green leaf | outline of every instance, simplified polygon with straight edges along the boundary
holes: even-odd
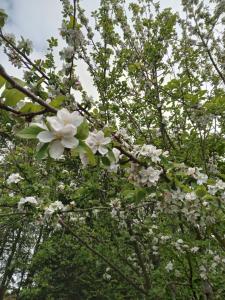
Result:
[[[101,156],[102,163],[106,166],[110,166],[111,162],[110,161],[107,157],[103,156],[102,158]]]
[[[6,81],[1,75],[0,77],[0,88],[3,87],[6,82]]]
[[[80,140],[85,140],[88,136],[89,132],[89,128],[88,124],[86,120],[85,119],[83,123],[82,121],[82,124],[77,128],[77,132],[76,137]]]
[[[66,97],[62,95],[60,96],[58,96],[50,102],[50,104],[51,106],[56,108],[60,107],[61,104],[65,101]]]
[[[207,193],[207,192],[206,188],[202,185],[200,186],[198,186],[195,190],[195,192],[198,197],[204,197]]]
[[[135,192],[134,190],[126,189],[127,190],[123,190],[122,193],[123,197],[128,200],[130,200],[134,198]]]
[[[96,164],[96,159],[91,149],[82,141],[80,141],[79,144],[78,149],[80,153],[85,153],[87,155],[88,159],[90,165],[95,166]]]
[[[43,131],[44,131],[44,129],[37,126],[31,126],[26,128],[25,128],[16,134],[18,137],[28,139],[35,139],[38,134]]]
[[[37,104],[29,103],[27,103],[19,110],[24,113],[31,112],[37,112],[42,110],[43,109],[42,106],[41,106]]]
[[[5,98],[5,104],[11,106],[15,106],[18,102],[26,97],[23,93],[15,89],[7,89],[2,93],[2,97]]]
[[[5,25],[6,19],[7,21],[8,16],[3,9],[0,9],[0,28],[1,28]]]
[[[67,26],[69,30],[70,29],[73,29],[76,23],[76,20],[73,15],[70,15],[70,21]]]
[[[139,201],[144,199],[146,195],[146,191],[147,190],[143,189],[139,188],[141,189],[136,189],[135,194],[135,200]]]
[[[44,144],[41,148],[40,148],[36,154],[36,158],[39,160],[46,158],[48,155],[48,149],[49,143]]]
[[[24,113],[31,112],[31,109],[33,104],[31,103],[27,103],[23,106],[21,106],[23,107],[19,110]]]
[[[115,162],[116,160],[114,153],[110,150],[109,152],[108,150],[108,157],[111,162]]]

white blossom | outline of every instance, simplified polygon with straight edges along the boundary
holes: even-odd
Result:
[[[70,46],[64,48],[63,49],[60,53],[61,58],[67,60],[69,60],[73,57],[74,53],[74,48]]]
[[[195,192],[189,192],[191,193],[187,193],[185,196],[185,199],[188,201],[192,201],[197,199],[197,194],[196,196]]]
[[[67,109],[63,108],[57,112],[57,116],[52,117],[48,117],[47,120],[50,126],[50,130],[40,132],[37,136],[40,142],[45,143],[50,143],[49,153],[51,157],[56,159],[60,157],[63,153],[65,148],[71,149],[77,147],[79,143],[78,139],[74,137],[77,132],[77,127],[82,123],[83,119],[77,112],[70,113]]]
[[[19,211],[23,211],[24,210],[24,206],[28,203],[33,206],[37,206],[38,204],[38,202],[36,198],[32,196],[27,197],[21,198],[19,202],[18,203],[18,209]]]
[[[155,146],[151,145],[143,145],[140,151],[140,155],[148,157],[150,157],[152,161],[156,163],[160,161],[160,157],[158,157],[162,154],[162,150],[161,149],[157,149]]]
[[[165,268],[167,272],[169,272],[173,270],[173,263],[170,261],[166,266]]]
[[[21,177],[19,173],[15,173],[11,174],[8,178],[6,182],[8,183],[6,184],[17,183],[23,179],[23,177]]]
[[[104,272],[103,277],[105,280],[110,280],[111,279],[111,275],[107,273],[105,273]]]
[[[208,176],[207,175],[203,173],[197,172],[196,176],[197,180],[197,184],[201,185],[207,182],[208,178]]]
[[[187,173],[187,175],[192,176],[194,176],[196,171],[196,168],[188,168]]]
[[[112,151],[114,155],[115,159],[116,160],[112,163],[111,164],[107,169],[109,170],[107,171],[114,172],[116,173],[118,169],[119,165],[118,162],[119,162],[120,152],[121,154],[120,150],[116,149],[118,148],[113,148]]]
[[[200,273],[200,277],[205,280],[207,279],[207,271],[205,267],[206,266],[201,265],[199,268]]]
[[[216,183],[216,188],[217,186],[218,190],[224,190],[225,188],[225,182],[221,181],[223,180],[218,180]]]
[[[111,212],[111,216],[114,218],[116,217],[121,208],[121,203],[119,199],[114,199],[110,201],[110,207],[112,208]]]
[[[90,133],[86,141],[89,146],[92,150],[94,154],[98,151],[100,154],[105,155],[108,151],[107,147],[105,146],[108,145],[111,141],[112,140],[108,137],[104,137],[104,135],[103,131],[95,131]]]
[[[207,188],[208,186],[208,191],[211,195],[215,195],[217,193],[218,189],[219,188],[215,185],[208,185]]]
[[[150,166],[146,169],[144,168],[140,171],[139,176],[140,174],[140,182],[145,185],[150,186],[154,185],[158,182],[161,172],[161,170],[154,169],[154,168]]]
[[[56,201],[52,203],[47,207],[45,209],[44,215],[44,219],[48,220],[54,213],[60,211],[58,212],[65,210],[65,208],[62,202],[60,201]]]
[[[178,239],[177,242],[179,244],[183,244],[185,242],[181,239]]]
[[[192,253],[194,253],[198,252],[199,248],[200,247],[194,247],[190,249]]]

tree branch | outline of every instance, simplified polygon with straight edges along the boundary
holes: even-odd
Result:
[[[6,72],[2,65],[0,65],[0,75],[7,81],[12,85],[12,87],[16,89],[24,94],[35,102],[39,104],[47,109],[47,111],[55,113],[58,111],[53,107],[52,107],[43,100],[38,97],[33,93],[27,89],[23,87],[19,84],[9,75]]]

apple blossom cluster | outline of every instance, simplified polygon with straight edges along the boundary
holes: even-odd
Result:
[[[201,173],[199,168],[193,167],[195,168],[188,168],[187,173],[187,175],[191,176],[197,180],[197,184],[201,185],[207,182],[208,178],[208,176],[206,174],[202,173]]]
[[[200,171],[202,169],[195,167],[193,168],[188,168],[187,171],[187,175],[188,175],[196,179],[197,180],[197,184],[200,185],[206,184],[207,189],[209,194],[214,196],[215,195],[220,191],[221,193],[222,191],[221,196],[224,200],[225,198],[225,182],[220,179],[214,179],[214,183],[207,184],[209,179],[208,176]],[[196,199],[196,194],[194,197],[194,192],[187,194],[185,198],[191,200],[191,197],[193,201],[194,200]],[[203,204],[205,203],[207,202],[203,202]]]
[[[14,173],[10,175],[7,180],[6,179],[7,184],[17,183],[22,180],[23,180],[23,176],[22,178],[21,175],[18,173]]]
[[[41,120],[36,123],[32,123],[31,126],[37,126],[40,130],[36,137],[40,141],[39,148],[40,148],[45,144],[49,144],[49,156],[55,159],[59,159],[63,154],[65,149],[73,149],[78,147],[80,143],[78,136],[77,138],[78,130],[79,126],[84,122],[84,118],[77,112],[70,113],[67,109],[63,108],[57,112],[57,116],[47,117],[46,119],[47,123],[45,123]],[[108,147],[111,142],[111,138],[104,136],[104,132],[100,130],[100,131],[95,130],[92,132],[90,132],[85,141],[86,144],[93,153],[94,154],[99,154],[103,156],[107,154],[109,150]],[[114,155],[114,161],[111,167],[111,170],[116,170],[119,159],[120,151],[114,148],[112,151]],[[87,155],[84,151],[80,151],[79,155],[82,162],[84,166],[88,163],[88,159]]]
[[[64,21],[63,20],[62,26],[60,29],[60,33],[63,38],[65,39],[69,46],[73,47],[74,51],[74,52],[79,50],[82,46],[84,42],[84,37],[80,29],[75,26],[73,27],[75,28],[71,28],[71,26],[68,26],[68,23]],[[75,19],[74,22],[76,22]]]
[[[70,112],[65,108],[63,108],[57,112],[56,116],[46,117],[46,124],[42,119],[30,125],[38,127],[39,133],[35,136],[39,141],[38,149],[41,149],[46,143],[50,158],[59,159],[63,154],[65,149],[76,149],[80,144],[79,135],[77,135],[80,127],[84,122],[84,117],[77,112]],[[86,139],[82,140],[93,154],[99,154],[103,156],[107,156],[107,168],[109,172],[117,172],[118,170],[121,153],[119,149],[115,148],[110,149],[111,138],[105,136],[102,130],[98,131],[88,132],[88,128],[85,133]],[[162,172],[161,169],[154,168],[151,166],[141,167],[137,164],[131,162],[131,166],[129,170],[129,179],[143,186],[154,186],[158,181]],[[152,145],[145,145],[141,146],[137,145],[134,148],[134,154],[137,158],[140,156],[151,159],[152,163],[157,164],[161,160],[160,156],[166,154]],[[80,147],[78,151],[83,166],[87,165],[89,160],[88,156],[87,149]]]
[[[5,147],[1,147],[0,152],[0,163],[4,163],[7,157],[7,156],[14,147],[14,145],[11,141],[7,140],[5,140],[5,145],[6,143]],[[11,125],[9,124],[5,124],[7,125],[11,127]]]
[[[104,279],[108,281],[110,280],[112,276],[111,276],[109,272],[110,272],[111,269],[108,267],[107,267],[104,274],[103,275],[103,279]]]
[[[18,50],[24,54],[29,55],[32,51],[32,42],[28,39],[24,39],[22,36],[21,39],[17,44],[16,38],[14,34],[4,34],[5,39],[15,46]],[[18,68],[21,68],[23,64],[22,63],[21,59],[17,52],[17,51],[14,50],[13,47],[5,47],[5,51],[8,56],[9,60],[12,64],[13,65]]]
[[[44,131],[40,132],[37,137],[41,143],[50,143],[49,153],[52,158],[58,159],[63,153],[65,148],[71,149],[77,147],[79,143],[78,139],[74,136],[76,135],[78,126],[83,122],[83,117],[77,112],[70,113],[67,109],[63,108],[57,112],[57,116],[51,117],[47,117],[47,121],[50,127],[44,126]]]
[[[103,131],[98,131],[98,133],[95,129],[95,131],[90,133],[89,136],[86,141],[89,146],[92,150],[95,155],[97,152],[104,156],[108,151],[107,146],[111,141],[112,140],[108,137],[104,137],[104,135]]]
[[[116,173],[118,171],[119,165],[119,160],[121,155],[121,151],[119,149],[115,148],[113,148],[112,151],[113,154],[115,159],[114,162],[112,162],[108,168],[107,168],[109,172],[112,172]]]
[[[144,144],[143,146],[137,146],[136,153],[137,156],[143,156],[149,158],[155,163],[160,162],[160,157],[163,153],[162,149],[158,149],[153,145],[148,145]]]
[[[60,53],[61,60],[62,59],[66,61],[71,60],[74,54],[74,48],[70,46],[64,48],[63,49]]]
[[[53,222],[56,227],[61,224],[58,223],[58,218],[53,219],[53,216],[57,216],[57,217],[62,214],[66,214],[67,220],[71,221],[69,222],[79,223],[81,224],[85,222],[85,218],[81,213],[73,211],[75,207],[75,202],[73,201],[68,204],[69,205],[64,205],[62,202],[57,200],[44,208],[43,215],[43,221],[46,222]],[[60,226],[59,229],[61,228]]]
[[[225,181],[224,183],[221,179],[217,179],[215,183],[216,184],[212,184],[208,185],[207,186],[209,194],[214,195],[219,191],[223,191],[222,195],[221,195],[224,200],[225,198]]]
[[[129,175],[129,180],[130,180],[141,185],[142,186],[149,186],[147,187],[155,186],[157,182],[158,182],[160,178],[160,174],[162,173],[162,170],[156,169],[151,166],[147,167],[141,167],[137,164],[135,163],[131,163],[131,166],[129,170],[128,169]]]
[[[167,265],[165,267],[166,271],[169,272],[173,271],[174,267],[174,265],[173,264],[170,260]]]
[[[44,213],[44,219],[45,221],[49,221],[54,213],[59,212],[65,211],[66,208],[65,207],[61,201],[56,201],[52,203],[47,207],[45,208]]]
[[[23,210],[24,212],[25,207],[30,206],[34,207],[38,205],[38,201],[37,201],[36,197],[32,196],[27,197],[21,198],[19,202],[18,203],[18,210],[22,212]]]

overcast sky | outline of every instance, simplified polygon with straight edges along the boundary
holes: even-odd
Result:
[[[22,36],[31,39],[33,42],[34,49],[33,58],[43,57],[43,54],[47,46],[46,40],[52,36],[58,36],[58,30],[61,25],[61,2],[58,0],[0,0],[0,8],[4,8],[9,16],[9,19],[7,25],[4,29],[8,32],[13,33],[18,37]],[[92,93],[92,85],[89,77],[83,66],[79,64],[79,73],[82,84],[86,87],[88,92]],[[21,71],[13,68],[7,61],[6,57],[2,52],[0,47],[0,63],[4,65],[10,74],[17,76],[21,76]],[[100,0],[80,0],[81,4],[88,14],[98,7]],[[171,7],[176,11],[182,12],[180,4],[181,0],[160,0],[161,7]]]

